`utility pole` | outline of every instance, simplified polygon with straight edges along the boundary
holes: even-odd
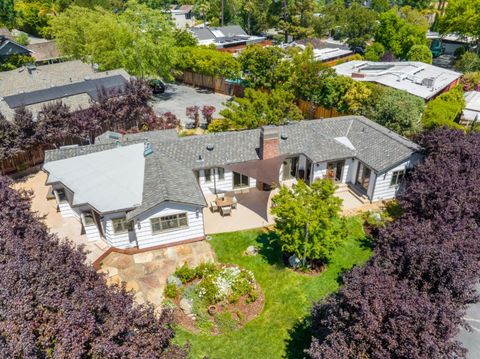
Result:
[[[224,26],[224,4],[225,0],[221,0],[221,26]]]

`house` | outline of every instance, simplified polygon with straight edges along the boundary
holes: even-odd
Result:
[[[297,40],[287,45],[290,46],[295,46],[299,47],[303,49],[310,44],[313,48],[313,53],[315,60],[323,63],[327,66],[334,66],[339,62],[350,61],[355,54],[349,47],[348,45],[340,41],[335,40],[331,38],[324,39],[315,38],[305,39]]]
[[[174,21],[177,28],[179,29],[183,29],[191,27],[195,25],[195,19],[193,15],[193,5],[170,5],[170,13]]]
[[[255,36],[248,35],[239,25],[232,25],[231,26],[215,27],[191,27],[189,30],[197,40],[199,45],[215,45],[217,49],[225,51],[234,52],[240,51],[248,45],[253,44],[270,45],[272,41],[267,41],[265,37]]]
[[[440,94],[449,90],[457,85],[462,74],[457,72],[420,62],[382,62],[360,61],[351,61],[333,67],[338,75],[346,76],[358,81],[372,82],[400,90],[403,90],[411,94],[422,98],[427,102]]]
[[[126,135],[109,132],[101,136],[94,145],[69,147],[46,151],[44,169],[48,174],[47,185],[52,186],[59,210],[64,217],[76,217],[82,222],[87,237],[91,240],[102,238],[112,246],[120,248],[149,248],[169,244],[204,239],[204,208],[208,206],[208,199],[225,192],[241,193],[251,191],[270,192],[277,184],[293,183],[301,178],[308,183],[321,178],[329,178],[342,186],[347,186],[371,202],[395,198],[406,171],[421,159],[420,146],[361,116],[348,116],[337,118],[297,122],[282,126],[267,126],[260,129],[219,133],[179,138],[174,130],[150,132]]]
[[[32,52],[32,56],[35,60],[35,64],[37,65],[52,64],[61,61],[62,57],[59,50],[56,45],[56,42],[53,40],[47,40],[49,41],[44,41],[30,44],[26,47]]]
[[[12,55],[18,55],[31,56],[32,51],[16,42],[13,36],[8,29],[4,28],[0,28],[0,59],[5,58]]]
[[[479,122],[480,118],[480,92],[474,91],[469,91],[464,94],[466,105],[464,109],[460,120],[460,124],[466,125],[470,125],[474,123]]]
[[[43,105],[55,101],[60,100],[74,110],[89,107],[92,99],[96,99],[100,89],[104,88],[108,90],[119,89],[124,86],[130,77],[127,72],[121,69],[103,72],[98,72],[91,66],[80,61],[70,61],[37,67],[33,65],[16,69],[11,71],[0,72],[0,111],[9,121],[13,118],[16,108],[24,106],[33,112],[34,116],[41,110]]]

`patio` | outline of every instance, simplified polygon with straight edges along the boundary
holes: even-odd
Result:
[[[231,215],[222,216],[220,212],[212,212],[210,208],[204,208],[203,212],[204,220],[204,230],[207,235],[221,233],[238,231],[268,226],[274,223],[273,218],[269,212],[271,204],[271,198],[274,192],[265,191],[261,191],[255,188],[250,188],[247,193],[240,193],[234,194],[238,201],[237,208],[232,210]],[[209,203],[217,198],[215,195],[206,196],[207,203]]]
[[[12,188],[32,191],[33,195],[31,203],[32,210],[38,213],[38,215],[52,232],[56,234],[62,239],[67,238],[77,246],[83,245],[86,251],[88,251],[87,258],[87,263],[91,264],[106,251],[109,247],[107,243],[101,240],[92,242],[87,239],[86,235],[81,234],[81,225],[79,220],[75,218],[63,218],[57,210],[56,202],[52,199],[48,201],[47,196],[49,188],[45,184],[47,178],[47,174],[43,170],[17,181]]]

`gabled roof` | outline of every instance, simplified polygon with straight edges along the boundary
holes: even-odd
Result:
[[[141,204],[129,213],[127,217],[132,218],[165,201],[171,201],[203,206],[205,201],[194,174],[194,170],[216,167],[223,167],[227,165],[259,160],[260,129],[245,131],[214,133],[204,135],[179,138],[167,131],[159,131],[125,135],[118,139],[111,139],[117,143],[104,143],[88,146],[46,151],[45,160],[47,168],[51,161],[56,161],[77,156],[87,157],[86,153],[95,153],[120,145],[129,146],[133,143],[148,141],[154,152],[145,158],[145,169]],[[278,128],[282,135],[279,143],[280,155],[287,156],[304,154],[313,162],[320,162],[338,160],[355,157],[379,174],[406,160],[421,148],[405,138],[361,116],[346,116],[336,118],[295,122]],[[111,136],[105,135],[101,139],[108,140]],[[122,158],[118,157],[117,162],[124,162]]]

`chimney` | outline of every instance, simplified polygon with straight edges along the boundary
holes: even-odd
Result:
[[[280,139],[279,132],[279,128],[275,126],[264,126],[261,128],[260,139],[260,159],[268,159],[276,157],[280,155],[279,144]]]

